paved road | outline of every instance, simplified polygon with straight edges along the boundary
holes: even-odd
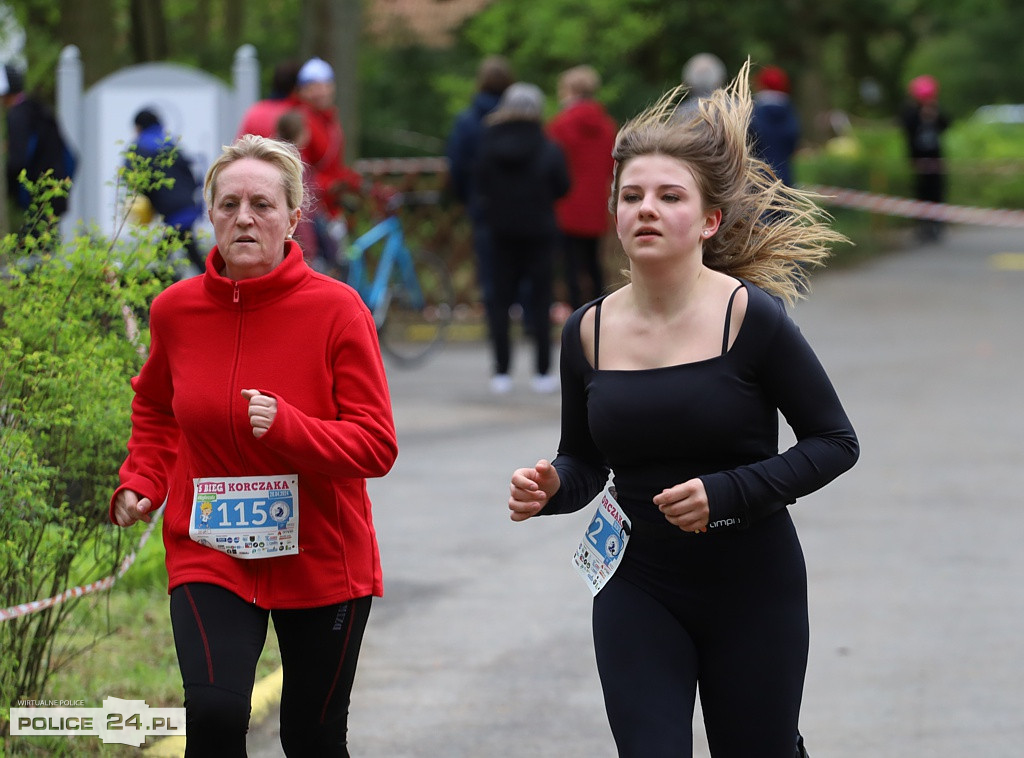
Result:
[[[1024,468],[1024,232],[955,228],[941,245],[909,249],[856,269],[819,274],[810,300],[793,311],[829,371],[862,440],[862,459],[852,472],[792,508],[804,545],[810,576],[812,644],[802,723],[811,755],[832,758],[875,756],[1018,756],[1024,752],[1024,588],[1022,472]],[[558,433],[558,398],[533,396],[526,387],[527,352],[519,352],[520,385],[510,397],[495,400],[487,394],[487,355],[481,344],[451,346],[425,369],[390,374],[402,453],[392,475],[371,485],[384,563],[386,596],[374,606],[356,683],[350,725],[351,754],[371,758],[613,758],[614,750],[604,717],[590,638],[588,592],[568,562],[586,521],[583,514],[513,525],[505,516],[506,480],[512,468],[552,454]],[[279,756],[272,716],[251,736],[252,756]],[[698,720],[696,756],[707,756]]]

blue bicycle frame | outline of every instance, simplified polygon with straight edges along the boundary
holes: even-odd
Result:
[[[397,265],[406,294],[413,307],[422,308],[426,303],[414,267],[412,257],[405,245],[403,228],[397,216],[389,216],[355,239],[349,246],[347,252],[349,263],[348,284],[358,292],[373,315],[376,326],[380,330],[386,317],[391,295],[389,284],[393,267]],[[365,254],[368,249],[383,240],[385,244],[371,282],[367,279]]]

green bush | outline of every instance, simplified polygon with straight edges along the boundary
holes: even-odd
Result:
[[[947,157],[948,183],[947,203],[988,208],[1024,209],[1024,124],[986,124],[971,119],[953,123],[944,136],[944,150]],[[897,124],[877,122],[857,125],[847,134],[831,140],[822,147],[802,150],[795,158],[795,173],[801,185],[821,185],[902,197],[913,197],[913,183],[904,135]],[[912,221],[901,217],[829,205],[826,199],[823,203],[835,217],[837,228],[854,241],[854,246],[837,249],[835,263],[843,264],[857,261],[892,247],[892,233],[907,227]]]
[[[960,205],[999,208],[1024,208],[1024,125],[983,123],[975,120],[966,120],[953,123],[944,136],[944,151],[947,159],[948,181],[948,202]],[[850,134],[831,140],[822,147],[802,151],[795,159],[796,175],[801,183],[832,185],[871,192],[908,197],[912,196],[912,180],[904,137],[898,125],[874,123],[854,127]]]
[[[142,530],[127,532],[108,524],[107,512],[130,427],[131,378],[141,367],[148,337],[142,328],[127,336],[132,314],[143,313],[163,284],[168,243],[159,240],[160,230],[138,230],[125,239],[84,232],[62,241],[47,201],[67,189],[48,176],[34,184],[26,183],[36,200],[21,231],[0,240],[0,566],[0,608],[54,596],[77,583],[93,582],[116,573],[123,557],[133,549]],[[42,611],[0,623],[0,705],[38,697],[53,669],[56,632],[70,617],[78,601],[74,598]],[[6,730],[6,709],[0,712],[0,734]]]

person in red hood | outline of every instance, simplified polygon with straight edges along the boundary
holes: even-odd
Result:
[[[298,106],[299,102],[295,94],[298,74],[302,65],[301,61],[287,60],[280,63],[274,68],[270,93],[268,97],[252,104],[246,111],[237,130],[236,139],[246,134],[252,134],[269,138],[277,138],[276,127],[278,119],[287,111]]]
[[[599,75],[591,66],[580,65],[563,72],[558,81],[558,97],[564,108],[548,125],[549,136],[561,147],[566,158],[571,182],[570,192],[556,204],[556,216],[562,236],[565,274],[570,302],[574,310],[600,295],[604,288],[604,279],[599,255],[600,241],[610,228],[608,197],[613,168],[612,154],[617,126],[594,96],[600,85]],[[581,274],[589,280],[589,288],[582,285]]]

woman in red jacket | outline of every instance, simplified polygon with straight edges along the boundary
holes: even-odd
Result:
[[[226,148],[207,173],[204,192],[217,243],[207,258],[205,275],[175,283],[155,299],[151,311],[151,353],[133,385],[132,432],[109,517],[122,528],[150,518],[150,512],[166,500],[164,526],[172,624],[185,693],[187,755],[243,755],[256,667],[272,616],[282,655],[281,741],[288,755],[345,756],[349,697],[372,596],[382,595],[380,562],[365,479],[386,475],[398,455],[389,394],[371,316],[354,290],[309,268],[292,236],[302,214],[302,164],[293,145],[248,134]]]
[[[580,65],[563,72],[558,81],[558,95],[564,109],[549,123],[548,134],[562,149],[567,161],[571,182],[570,192],[556,203],[556,213],[563,244],[564,271],[571,305],[574,310],[601,294],[605,287],[599,253],[601,240],[610,229],[608,198],[613,166],[612,152],[617,126],[594,96],[600,84],[599,75],[591,66]],[[590,286],[584,286],[580,276],[587,277]]]

